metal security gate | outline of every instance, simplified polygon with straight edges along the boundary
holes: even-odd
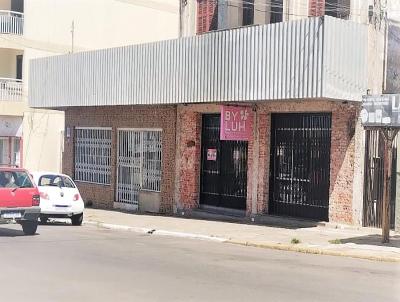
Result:
[[[242,210],[246,209],[247,185],[247,142],[243,141],[220,141],[220,114],[203,115],[202,138],[201,189],[200,200],[200,204]]]
[[[127,209],[138,210],[139,194],[140,190],[159,192],[161,191],[161,172],[162,168],[161,161],[162,155],[161,130],[137,130],[123,129],[118,131],[118,147],[117,170],[117,182],[116,201],[125,204]]]
[[[363,217],[363,226],[370,227],[382,227],[382,218],[383,186],[384,170],[383,166],[384,144],[383,138],[379,136],[379,131],[375,130],[366,130],[365,168]],[[394,142],[393,158],[392,167],[394,167],[392,174],[392,189],[390,203],[390,224],[391,228],[394,228],[395,220],[395,207],[396,187],[396,183],[397,143],[397,137]]]
[[[271,214],[283,215],[313,219],[323,220],[327,221],[329,217],[330,154],[331,140],[331,114],[303,114],[292,113],[288,114],[272,114],[271,142],[270,195],[269,210]]]

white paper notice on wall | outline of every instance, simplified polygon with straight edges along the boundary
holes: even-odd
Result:
[[[216,161],[217,159],[217,149],[213,148],[211,149],[207,149],[207,160],[210,161]]]

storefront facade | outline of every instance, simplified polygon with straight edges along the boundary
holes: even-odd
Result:
[[[365,26],[325,17],[216,32],[193,37],[141,45],[36,60],[32,62],[31,77],[35,84],[30,92],[31,107],[64,109],[66,115],[64,171],[74,176],[86,199],[101,207],[145,211],[147,206],[156,212],[181,213],[203,208],[248,216],[270,214],[345,223],[359,224],[362,217],[362,196],[354,196],[362,190],[362,132],[357,119],[361,97],[367,89],[367,52],[363,47],[363,37],[368,37]],[[69,90],[62,89],[65,82],[70,84]],[[151,203],[161,199],[159,208]],[[89,86],[96,93],[87,93]],[[343,44],[353,45],[344,50]],[[354,67],[349,71],[349,61]],[[340,56],[341,60],[331,59]]]
[[[85,201],[92,202],[95,207],[108,208],[117,208],[131,211],[172,212],[173,206],[173,191],[175,172],[175,129],[176,111],[174,106],[157,106],[153,108],[126,106],[116,107],[72,108],[65,109],[66,127],[63,160],[63,172],[74,177]]]
[[[178,137],[177,162],[179,183],[176,190],[177,209],[181,211],[210,206],[243,211],[245,215],[273,214],[347,223],[352,223],[360,210],[353,203],[354,168],[355,162],[357,116],[359,108],[358,104],[352,104],[327,101],[289,101],[277,103],[267,102],[247,103],[244,108],[250,108],[254,118],[252,134],[248,141],[221,141],[215,131],[219,134],[221,105],[200,105],[178,106],[177,133]],[[243,106],[242,104],[230,104],[230,106]],[[357,136],[362,135],[358,128]]]

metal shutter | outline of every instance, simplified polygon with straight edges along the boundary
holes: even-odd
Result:
[[[323,16],[325,13],[325,0],[310,0],[309,3],[309,16],[312,17],[319,16]]]
[[[207,32],[213,29],[216,29],[217,17],[216,12],[217,14],[217,0],[201,0],[196,3],[198,3],[197,10],[197,34],[199,34]]]

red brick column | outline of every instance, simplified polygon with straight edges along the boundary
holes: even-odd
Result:
[[[179,152],[180,158],[179,163],[180,167],[179,186],[179,207],[185,209],[190,209],[197,208],[199,204],[200,180],[201,148],[201,114],[197,112],[188,110],[179,111],[178,118],[180,121],[180,127],[178,135],[180,135]]]
[[[257,129],[254,129],[253,130],[253,134],[251,138],[248,142],[247,166],[247,186],[246,209],[246,216],[253,214],[253,206],[254,198],[253,194],[254,186],[257,186],[258,165],[257,158],[255,158],[256,154],[258,150],[258,145],[256,145]],[[257,116],[255,112],[253,112],[254,116],[254,124],[256,128],[257,123],[256,122]],[[257,171],[253,170],[257,168]]]
[[[254,117],[253,130],[253,134],[248,143],[248,154],[247,177],[247,185],[246,214],[249,215],[259,214],[263,213],[263,202],[260,197],[264,191],[260,186],[263,185],[265,170],[265,157],[264,159],[266,141],[265,140],[265,121],[265,115],[261,115],[257,112],[253,110]]]
[[[270,153],[270,114],[259,114],[258,123],[258,129],[259,133],[258,137],[259,141],[259,152],[258,171],[259,169],[258,178],[257,203],[257,213],[260,214],[264,213],[268,213],[268,206],[269,184],[269,177]]]

